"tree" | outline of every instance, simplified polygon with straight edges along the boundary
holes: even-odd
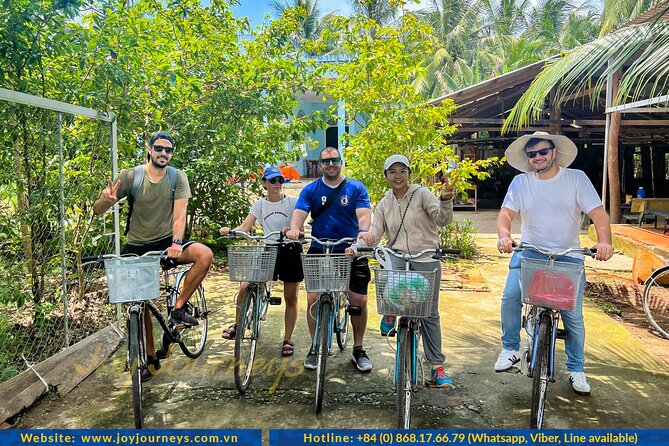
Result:
[[[619,25],[627,21],[636,17],[643,12],[647,10],[652,6],[658,4],[661,0],[604,0],[604,3],[601,15],[601,20],[600,37],[614,30]]]
[[[324,26],[328,19],[336,14],[331,13],[321,18],[321,12],[319,8],[319,0],[293,0],[291,4],[286,0],[275,0],[272,4],[272,8],[277,17],[281,17],[287,14],[289,10],[293,10],[298,23],[298,27],[293,37],[294,44],[300,49],[306,41],[312,41],[316,39],[321,35]]]
[[[348,117],[363,129],[355,135],[345,135],[348,146],[345,151],[347,173],[366,184],[373,201],[378,201],[387,187],[382,168],[384,159],[392,153],[402,153],[411,160],[415,178],[427,184],[440,172],[446,172],[449,160],[453,158],[452,149],[444,143],[444,138],[455,130],[448,122],[447,117],[455,109],[451,101],[445,101],[439,106],[429,106],[410,83],[421,69],[422,55],[434,51],[436,42],[429,34],[430,29],[411,15],[405,15],[402,21],[395,26],[381,26],[375,21],[357,14],[352,17],[335,19],[332,27],[345,52],[356,56],[351,62],[320,67],[316,81],[326,96],[344,101]],[[473,175],[484,177],[487,173],[478,171],[482,162],[453,174],[457,182],[456,187],[463,188],[463,183]],[[360,35],[371,36],[361,40]]]
[[[400,8],[394,3],[400,3],[389,0],[349,0],[353,10],[353,13],[374,21],[380,25],[385,25],[391,23],[397,15]],[[402,6],[405,2],[401,2]]]

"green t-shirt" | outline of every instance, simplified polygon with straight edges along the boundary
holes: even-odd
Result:
[[[173,204],[172,195],[167,172],[159,183],[152,183],[149,179],[148,175],[144,175],[143,183],[135,197],[129,232],[127,238],[127,243],[133,245],[141,245],[153,242],[171,236],[173,228]],[[118,178],[121,182],[117,195],[119,200],[127,196],[131,190],[134,179],[134,169],[126,169],[121,172]],[[177,170],[177,178],[174,199],[189,199],[191,195],[188,179],[184,171]]]

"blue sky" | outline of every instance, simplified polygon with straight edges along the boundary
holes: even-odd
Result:
[[[236,5],[232,7],[233,14],[237,17],[248,16],[251,26],[259,25],[263,23],[263,18],[266,13],[271,14],[272,12],[271,6],[272,2],[269,0],[241,0],[240,5]],[[322,13],[326,14],[337,9],[341,15],[350,15],[351,10],[349,0],[320,0],[319,5]],[[417,4],[409,4],[407,9],[417,9],[424,6],[429,2],[426,0],[422,0]]]

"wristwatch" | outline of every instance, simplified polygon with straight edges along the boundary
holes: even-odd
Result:
[[[181,244],[183,244],[183,240],[179,238],[175,238],[174,240],[173,238],[173,244],[183,245]]]

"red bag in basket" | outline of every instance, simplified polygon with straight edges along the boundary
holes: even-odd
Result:
[[[534,274],[528,292],[530,302],[535,305],[563,310],[573,310],[575,306],[576,294],[577,290],[571,278],[566,274],[562,272],[549,270],[537,270]]]

